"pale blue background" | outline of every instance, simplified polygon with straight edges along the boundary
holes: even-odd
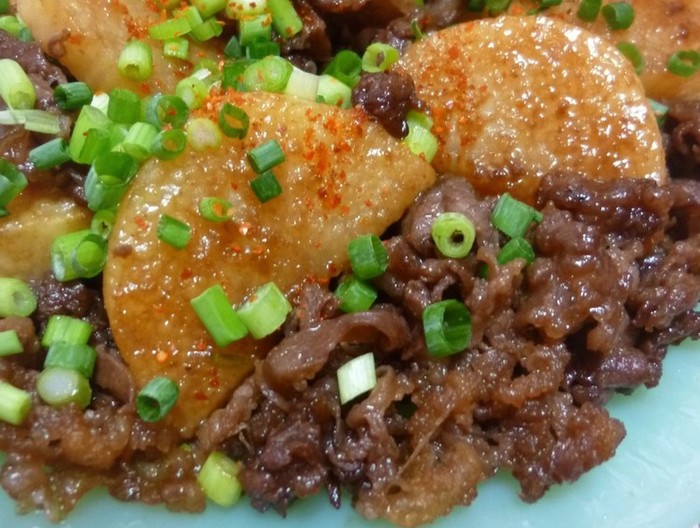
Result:
[[[472,507],[456,509],[449,517],[437,521],[434,526],[442,528],[490,527],[507,528],[691,528],[700,523],[700,344],[687,343],[669,352],[661,385],[653,390],[638,389],[631,397],[616,397],[609,407],[613,415],[623,420],[628,432],[614,459],[585,475],[578,482],[553,489],[534,506],[519,501],[516,482],[504,475],[485,483]],[[202,515],[174,514],[162,508],[116,502],[100,491],[86,496],[61,528],[212,528],[216,527],[327,528],[333,527],[354,528],[387,528],[387,523],[363,521],[346,503],[340,511],[332,510],[324,496],[294,505],[285,521],[272,512],[263,515],[256,512],[245,502],[227,511],[211,505]],[[52,526],[40,513],[23,516],[15,516],[13,503],[0,492],[0,528],[44,528]]]

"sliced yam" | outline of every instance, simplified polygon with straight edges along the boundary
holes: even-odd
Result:
[[[50,248],[53,241],[57,236],[89,227],[91,215],[87,209],[77,204],[63,193],[51,185],[33,182],[8,205],[9,215],[0,219],[0,276],[7,276],[25,279],[38,278],[50,271]]]
[[[626,59],[610,43],[580,28],[550,18],[506,16],[461,24],[437,32],[411,46],[399,64],[413,76],[419,97],[428,103],[434,119],[434,130],[440,145],[433,164],[438,171],[455,173],[467,177],[477,189],[488,194],[510,191],[521,199],[532,201],[541,176],[550,172],[576,173],[598,180],[621,178],[651,178],[662,183],[667,177],[661,136],[639,80]]]
[[[57,59],[76,78],[87,83],[96,91],[108,91],[116,87],[129,88],[139,93],[172,92],[179,80],[191,72],[193,64],[204,58],[218,59],[219,55],[214,43],[190,43],[189,61],[164,58],[162,42],[148,39],[148,28],[161,20],[159,9],[163,2],[138,0],[92,0],[88,2],[80,0],[17,0],[17,11],[47,54]],[[149,80],[142,82],[129,81],[119,73],[117,65],[120,54],[125,45],[132,39],[144,40],[151,45],[154,63],[154,74]]]
[[[229,94],[228,99],[248,113],[251,129],[243,140],[226,139],[222,147],[199,153],[189,150],[172,162],[150,161],[142,168],[120,206],[110,245],[104,280],[105,303],[117,345],[140,387],[156,376],[167,376],[179,382],[181,396],[169,419],[186,434],[194,433],[197,423],[221,405],[252,367],[254,356],[266,353],[276,338],[255,341],[250,337],[217,349],[190,305],[190,300],[212,286],[220,283],[234,306],[245,300],[258,286],[273,281],[287,294],[308,280],[326,281],[347,266],[347,243],[357,235],[382,232],[397,220],[418,194],[434,182],[433,168],[357,110],[345,110],[268,93]],[[252,148],[271,139],[279,141],[287,160],[272,170],[284,190],[279,196],[262,204],[253,193],[248,182],[255,177],[245,155]],[[157,225],[163,213],[179,219],[191,226],[191,241],[180,251],[157,239]],[[231,201],[231,220],[217,224],[203,219],[198,212],[199,200],[210,195]]]
[[[634,21],[630,28],[623,30],[611,30],[601,14],[591,23],[583,21],[577,16],[580,0],[563,0],[562,4],[543,10],[543,15],[554,17],[581,26],[615,44],[622,42],[631,42],[637,46],[645,60],[645,66],[640,75],[648,96],[657,99],[698,99],[700,95],[700,75],[681,77],[668,71],[667,67],[668,59],[679,50],[700,50],[700,3],[696,0],[629,0],[635,12]],[[523,13],[535,7],[536,2],[530,0],[512,2],[509,12]]]

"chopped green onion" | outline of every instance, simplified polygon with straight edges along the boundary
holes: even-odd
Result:
[[[73,403],[77,404],[80,408],[86,408],[89,404],[92,397],[92,393],[89,382],[81,373],[75,370],[59,367],[54,367],[43,370],[38,377],[36,387],[39,395],[46,403],[52,406],[61,406]]]
[[[164,418],[176,404],[179,394],[179,386],[172,380],[165,377],[155,377],[138,393],[136,401],[137,412],[141,419],[147,422],[153,422],[158,421]]]
[[[125,46],[120,54],[118,61],[118,69],[121,74],[128,79],[138,82],[147,80],[153,74],[153,60],[151,47],[147,43],[137,40],[132,40]]]
[[[90,231],[107,240],[114,226],[116,217],[116,209],[103,209],[96,212],[91,220]]]
[[[159,220],[157,230],[157,235],[160,240],[178,249],[183,249],[189,243],[191,236],[191,227],[186,223],[164,213]]]
[[[425,308],[422,315],[423,327],[428,354],[435,357],[443,357],[463,351],[468,347],[471,339],[471,316],[468,309],[463,303],[453,299],[450,299],[431,304]]]
[[[8,33],[17,38],[20,37],[21,31],[27,27],[15,16],[11,15],[0,16],[0,31],[4,31]],[[7,13],[4,11],[0,11],[1,14]],[[2,0],[2,2],[6,2],[9,0]]]
[[[407,113],[406,120],[408,127],[408,135],[402,140],[414,154],[424,157],[426,161],[431,162],[434,157],[437,153],[439,146],[438,140],[430,130],[432,126],[432,120],[422,113],[412,110]]]
[[[323,73],[336,78],[351,88],[355,87],[359,81],[362,70],[362,58],[355,52],[348,50],[340,50],[326,67]]]
[[[0,0],[0,14],[6,14],[10,12],[11,7],[10,0]]]
[[[189,76],[179,81],[176,87],[175,94],[185,102],[190,109],[195,109],[200,107],[209,95],[209,86],[201,79],[195,76]]]
[[[270,282],[259,287],[250,298],[237,311],[239,316],[254,338],[259,339],[267,336],[273,333],[285,322],[287,315],[292,309],[291,305],[284,295],[274,283]]]
[[[179,17],[175,17],[169,18],[160,23],[153,25],[148,28],[149,37],[155,40],[168,40],[180,37],[182,37],[191,31],[190,22],[184,17]]]
[[[117,206],[131,183],[138,169],[138,162],[127,152],[108,152],[97,157],[89,170],[84,186],[88,207],[94,211],[113,208]]]
[[[275,56],[267,56],[259,61],[254,62],[247,66],[243,74],[243,83],[247,90],[252,91],[262,91],[276,93],[283,92],[288,82],[293,70],[292,64],[285,59]]]
[[[378,295],[376,289],[370,284],[357,278],[353,275],[347,275],[339,284],[334,293],[335,297],[340,301],[340,309],[347,313],[359,312],[369,310],[376,300]]]
[[[219,115],[219,127],[224,134],[230,137],[241,139],[245,137],[248,132],[248,128],[250,124],[250,120],[248,118],[248,114],[241,108],[230,103],[225,103],[221,108]]]
[[[515,259],[523,259],[530,263],[534,262],[535,258],[535,253],[530,243],[523,238],[519,237],[510,240],[502,247],[497,256],[497,261],[501,266]]]
[[[203,42],[219,36],[223,33],[223,25],[215,18],[209,18],[198,25],[193,27],[191,33],[192,37],[198,41]]]
[[[223,507],[229,507],[238,502],[242,494],[243,488],[237,476],[238,472],[238,466],[235,461],[218,451],[213,451],[208,456],[197,475],[197,480],[205,495],[215,503]]]
[[[467,7],[469,11],[475,12],[479,12],[483,11],[486,5],[486,0],[469,0],[468,7]]]
[[[221,85],[223,89],[232,88],[237,91],[247,91],[243,81],[243,75],[250,62],[246,60],[236,60],[238,61],[225,63],[222,69],[222,76]]]
[[[166,57],[184,60],[188,59],[189,49],[189,42],[186,38],[180,37],[173,38],[163,41],[163,55]]]
[[[337,378],[340,401],[341,405],[350,401],[360,395],[370,391],[376,386],[376,373],[375,362],[373,353],[369,352],[352,359],[340,367],[337,372]]]
[[[57,137],[32,149],[28,155],[28,159],[36,169],[41,170],[50,169],[61,165],[70,160],[70,154],[68,150],[68,144],[63,138]]]
[[[601,9],[602,5],[602,0],[582,0],[577,13],[578,18],[584,21],[589,22],[593,22],[597,17]]]
[[[204,117],[191,119],[186,125],[187,143],[196,151],[203,151],[210,148],[218,148],[222,143],[222,129],[209,119]]]
[[[78,278],[92,278],[101,273],[107,258],[107,245],[105,240],[88,229],[62,235],[54,239],[50,251],[52,271],[56,279],[62,282]]]
[[[290,38],[298,34],[303,29],[303,23],[290,0],[268,0],[268,7],[272,17],[273,26],[276,32],[282,37],[286,39]]]
[[[628,42],[621,42],[617,44],[618,50],[631,62],[637,74],[641,74],[644,69],[645,65],[644,58],[641,53],[637,46],[632,43]]]
[[[221,348],[248,335],[248,330],[243,321],[231,305],[221,285],[218,284],[207,289],[201,294],[190,301],[194,310],[216,344]]]
[[[316,101],[343,108],[350,108],[352,104],[352,92],[351,88],[331,75],[324,74],[319,77],[318,87],[316,97]]]
[[[197,8],[202,17],[208,18],[224,10],[227,4],[227,0],[190,0],[193,5]]]
[[[199,213],[205,220],[218,223],[228,221],[231,217],[231,212],[232,206],[231,202],[222,198],[214,197],[204,197],[199,203]]]
[[[98,93],[94,95],[89,105],[99,110],[106,115],[107,110],[109,102],[109,94],[105,93]]]
[[[36,296],[27,283],[20,279],[8,277],[0,277],[0,317],[4,318],[11,317],[26,317],[32,314],[36,308],[37,304],[37,300]]]
[[[127,135],[129,130],[129,126],[122,124],[115,124],[110,128],[109,135],[109,146],[110,150],[115,150],[119,151],[121,143],[123,142]]]
[[[75,370],[88,379],[92,376],[97,358],[97,353],[94,348],[86,344],[77,344],[60,341],[54,341],[49,348],[44,363],[44,369],[58,367],[66,369]]]
[[[268,11],[268,0],[228,0],[225,9],[226,16],[229,18],[239,20],[246,18],[264,14]]]
[[[107,117],[115,123],[121,123],[130,125],[139,120],[141,113],[141,100],[137,94],[130,90],[119,88],[115,88],[109,92],[109,102],[107,110]]]
[[[280,45],[275,41],[260,40],[251,42],[246,48],[245,55],[247,59],[258,60],[270,55],[279,56],[281,52]]]
[[[85,82],[70,82],[56,86],[53,92],[54,99],[59,108],[63,110],[74,110],[88,104],[92,101],[93,95],[92,89]]]
[[[163,95],[159,94],[150,99],[146,104],[145,113],[145,121],[155,126],[159,129],[164,127],[165,125],[169,125],[174,128],[179,128],[185,125],[189,117],[189,108],[183,99],[175,95]]]
[[[369,45],[363,55],[362,60],[362,69],[367,72],[373,73],[382,72],[388,70],[392,65],[398,61],[399,54],[398,50],[391,45],[377,42]]]
[[[648,97],[649,104],[656,118],[657,123],[660,128],[664,126],[667,117],[669,112],[669,108],[668,106]]]
[[[0,380],[0,420],[4,421],[13,425],[21,425],[25,420],[31,408],[31,396],[29,392],[18,388],[4,381]]]
[[[292,66],[292,70],[285,87],[283,93],[311,101],[316,101],[320,78],[316,75]]]
[[[60,131],[60,118],[58,114],[55,114],[48,111],[31,109],[23,111],[25,118],[24,128],[27,130],[44,134],[57,135]]]
[[[491,223],[498,229],[512,238],[523,237],[532,222],[540,222],[542,218],[541,213],[528,205],[513,198],[508,193],[504,193],[499,199],[491,215]]]
[[[411,22],[411,30],[413,35],[414,41],[418,41],[422,39],[423,39],[424,36],[418,19],[413,19]]]
[[[90,105],[85,105],[82,108],[74,125],[74,128],[69,143],[69,151],[73,160],[78,163],[90,163],[94,160],[87,159],[89,158],[88,152],[84,150],[87,140],[89,131],[93,129],[108,131],[111,126],[111,122],[107,116],[100,110]]]
[[[674,53],[668,60],[667,67],[670,72],[676,75],[684,77],[690,77],[698,71],[700,70],[700,52],[693,50],[681,50]]]
[[[153,155],[161,159],[168,160],[174,159],[182,153],[187,143],[187,137],[183,131],[179,129],[173,129],[169,130],[161,130],[155,137],[151,146],[151,151]]]
[[[388,253],[379,237],[373,234],[368,234],[353,239],[348,245],[348,251],[350,263],[354,273],[360,280],[366,280],[374,278],[385,272],[388,266]]]
[[[121,145],[121,150],[126,153],[139,162],[143,162],[149,158],[151,154],[152,144],[159,132],[157,128],[150,123],[140,122],[136,122],[130,128]]]
[[[507,10],[510,5],[512,0],[486,0],[485,6],[491,16],[497,15]]]
[[[6,207],[14,199],[27,187],[28,181],[25,175],[12,163],[4,159],[0,158],[0,208]]]
[[[434,241],[439,252],[449,258],[462,258],[468,255],[473,245],[475,238],[475,229],[473,224],[469,218],[462,214],[457,212],[446,212],[437,216],[433,222],[431,228],[431,234]]]
[[[562,0],[539,0],[540,6],[540,7],[544,9],[558,5],[562,4]]]
[[[96,128],[94,128],[87,131],[84,142],[80,151],[79,156],[80,163],[91,164],[100,156],[109,153],[111,146],[111,130],[107,130]]]
[[[277,179],[271,171],[265,171],[249,182],[252,190],[261,203],[264,203],[280,195],[283,191],[282,187]]]
[[[224,53],[225,57],[230,58],[238,59],[243,57],[243,50],[238,38],[235,34],[229,40],[226,45],[224,49]]]
[[[285,155],[278,141],[274,140],[270,140],[255,147],[247,152],[247,158],[249,163],[255,172],[259,174],[269,170],[274,167],[282,163],[285,159]]]
[[[36,100],[36,91],[31,81],[24,70],[19,63],[12,59],[7,58],[5,59],[0,59],[0,95],[10,109],[30,109],[34,107]]]
[[[84,345],[88,343],[93,330],[91,324],[78,318],[65,315],[53,315],[49,317],[41,342],[42,347],[48,348],[55,343],[60,342],[72,345]]]
[[[621,30],[629,28],[633,23],[635,15],[632,5],[624,1],[616,1],[602,7],[601,12],[606,21],[609,28],[613,30]]]
[[[204,20],[198,9],[194,5],[190,5],[174,11],[172,17],[175,18],[181,18],[186,20],[190,28],[194,27],[204,22]]]
[[[23,352],[23,347],[16,330],[7,330],[3,331],[0,331],[0,357],[4,357],[18,354]]]
[[[255,16],[242,18],[239,22],[239,41],[242,46],[247,46],[253,42],[260,40],[268,41],[272,39],[272,19],[270,13],[266,13]]]

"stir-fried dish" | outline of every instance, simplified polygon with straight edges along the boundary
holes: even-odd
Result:
[[[611,395],[658,384],[668,346],[700,334],[700,4],[688,0],[591,1],[411,0],[0,0],[0,449],[5,455],[0,482],[22,513],[41,508],[55,522],[65,517],[88,490],[104,486],[115,499],[165,505],[175,511],[202,512],[208,500],[229,506],[245,493],[255,508],[283,513],[298,499],[325,492],[336,507],[347,489],[359,514],[409,527],[425,524],[475,500],[478,484],[504,469],[519,481],[522,500],[537,501],[552,485],[571,481],[613,456],[626,431],[604,408]]]

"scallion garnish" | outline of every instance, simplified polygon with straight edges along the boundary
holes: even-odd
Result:
[[[196,7],[202,17],[208,18],[224,10],[229,0],[191,0],[192,5]]]
[[[120,54],[118,61],[118,71],[126,78],[137,82],[146,80],[153,74],[153,62],[152,51],[149,45],[143,41],[135,40],[131,40],[123,49]]]
[[[664,125],[670,109],[668,106],[653,99],[649,98],[647,99],[649,104],[656,118],[658,125],[661,129]]]
[[[179,394],[179,386],[172,380],[165,377],[156,377],[149,382],[138,394],[136,400],[137,413],[141,419],[147,422],[153,422],[158,421],[164,418],[176,404]]]
[[[352,91],[349,86],[332,76],[327,74],[323,74],[319,78],[316,97],[316,101],[343,108],[350,108],[352,104],[351,99],[352,95]]]
[[[370,284],[357,278],[353,275],[347,275],[339,284],[334,293],[335,297],[339,300],[341,310],[347,313],[359,312],[369,310],[376,300],[378,295],[376,289]]]
[[[502,247],[497,256],[497,262],[502,265],[519,258],[526,260],[529,264],[535,261],[535,253],[530,243],[525,239],[521,237],[517,237],[511,239]]]
[[[283,93],[311,101],[316,101],[317,97],[319,81],[320,81],[319,76],[302,70],[296,67],[292,67],[292,70],[285,87]]]
[[[159,132],[157,128],[150,123],[140,122],[135,122],[129,129],[120,146],[120,150],[126,153],[139,162],[143,162],[151,156],[151,152],[152,144]]]
[[[171,129],[169,130],[161,130],[154,138],[151,147],[151,151],[154,156],[166,160],[173,160],[183,152],[187,143],[187,136],[181,129]]]
[[[148,28],[149,37],[155,40],[168,40],[184,36],[189,33],[192,29],[188,20],[187,17],[173,16],[157,24],[153,25]]]
[[[88,159],[88,152],[85,151],[85,145],[87,141],[89,131],[94,129],[108,131],[112,125],[111,120],[99,109],[91,105],[86,105],[82,107],[77,119],[76,119],[69,143],[69,150],[72,160],[78,163],[90,163],[93,161]]]
[[[87,344],[93,329],[90,323],[74,317],[66,315],[55,314],[49,317],[41,342],[42,346],[48,348],[56,342],[60,342],[72,345],[83,345]]]
[[[268,56],[258,61],[253,62],[247,66],[243,74],[243,83],[247,90],[252,91],[262,91],[274,93],[280,93],[284,91],[287,85],[293,70],[292,64],[287,60],[277,56]]]
[[[260,15],[268,11],[268,0],[228,0],[225,7],[225,13],[228,18],[239,20]]]
[[[4,318],[13,317],[26,317],[32,314],[36,308],[37,304],[37,300],[36,296],[27,283],[20,279],[9,277],[0,277],[0,317]]]
[[[412,110],[407,113],[406,120],[408,127],[408,135],[402,140],[415,155],[423,156],[426,161],[431,162],[437,152],[439,146],[437,138],[430,130],[432,126],[432,121],[426,114]]]
[[[18,167],[6,160],[0,158],[0,208],[4,208],[8,206],[11,201],[19,195],[22,190],[28,185],[28,181],[26,177]]]
[[[229,40],[226,45],[224,49],[224,53],[225,57],[229,58],[238,59],[243,57],[243,49],[237,36],[233,35]]]
[[[268,7],[272,17],[272,23],[275,30],[280,36],[286,39],[290,38],[298,34],[303,29],[303,23],[290,0],[268,0]]]
[[[274,333],[285,321],[288,314],[292,310],[292,306],[278,287],[271,282],[258,287],[251,297],[236,311],[253,337],[259,339]]]
[[[185,125],[189,116],[189,108],[183,99],[175,95],[165,95],[159,94],[150,99],[146,104],[145,113],[145,120],[159,129],[163,128],[166,124],[174,128],[179,128]]]
[[[369,45],[366,49],[362,57],[362,69],[367,72],[372,73],[382,72],[388,70],[392,65],[398,61],[399,57],[399,53],[397,49],[388,44],[376,42]]]
[[[270,140],[255,147],[247,152],[247,159],[254,171],[260,174],[271,169],[285,160],[285,155],[278,141],[274,140]]]
[[[443,255],[450,258],[462,258],[468,255],[473,245],[475,238],[475,229],[473,224],[469,218],[462,214],[457,212],[446,212],[437,216],[434,220],[431,227],[431,234],[434,241],[439,252]]]
[[[633,7],[628,2],[622,1],[617,1],[607,4],[601,8],[601,13],[606,21],[609,28],[613,30],[621,30],[629,28],[634,21],[635,15]]]
[[[201,468],[197,476],[197,480],[205,495],[215,503],[223,507],[229,507],[236,503],[240,498],[243,490],[242,485],[237,477],[238,471],[238,466],[235,461],[218,451],[213,451],[208,456]]]
[[[223,26],[216,18],[212,17],[205,20],[200,24],[191,28],[191,36],[199,42],[203,42],[219,36],[223,33]]]
[[[279,56],[281,53],[281,46],[275,41],[260,40],[251,42],[245,49],[245,55],[248,60],[258,60],[270,55]]]
[[[443,357],[463,351],[468,347],[471,337],[471,315],[465,304],[454,299],[450,299],[431,304],[424,309],[422,316],[424,334],[427,350],[430,355],[436,357]]]
[[[222,129],[209,119],[204,117],[197,117],[189,120],[186,126],[186,132],[187,142],[194,151],[203,151],[207,149],[218,148],[222,143]]]
[[[341,405],[344,404],[360,395],[370,391],[376,386],[376,370],[373,352],[369,352],[352,359],[340,367],[337,372],[337,378],[340,401]]]
[[[191,229],[188,224],[164,213],[159,220],[157,228],[157,235],[160,240],[178,249],[183,249],[189,242],[191,235]]]
[[[71,82],[60,84],[53,90],[54,100],[61,110],[74,110],[88,104],[92,101],[93,95],[92,89],[85,82]]]
[[[220,284],[207,288],[202,294],[190,300],[191,305],[210,335],[218,346],[223,347],[248,335],[248,330],[243,321],[235,311]]]
[[[91,278],[97,276],[102,270],[106,261],[107,253],[107,245],[105,239],[95,234],[88,229],[62,235],[54,239],[50,251],[52,272],[56,279],[62,282],[78,278]]]
[[[59,367],[66,369],[75,370],[88,379],[92,376],[97,357],[97,353],[94,348],[86,344],[69,343],[62,341],[54,341],[49,348],[44,363],[44,369]]]
[[[541,222],[542,216],[540,212],[526,204],[515,199],[506,192],[499,199],[491,214],[491,223],[498,229],[507,235],[512,238],[523,237],[532,222]]]
[[[88,207],[94,211],[116,207],[131,183],[138,169],[138,164],[132,156],[125,152],[118,152],[108,152],[97,157],[89,170],[84,186]]]
[[[193,75],[180,80],[177,85],[175,92],[177,96],[181,98],[187,105],[191,109],[199,108],[206,99],[210,90],[208,85],[200,78]]]
[[[88,406],[92,397],[92,391],[88,380],[79,372],[72,369],[60,367],[51,367],[43,370],[39,375],[36,386],[39,395],[43,401],[52,406],[62,406],[74,403],[83,408]]]
[[[700,52],[693,50],[681,50],[674,53],[668,60],[667,67],[670,72],[676,75],[688,78],[700,70]]]
[[[185,60],[188,58],[189,50],[189,41],[183,37],[177,37],[168,39],[163,42],[163,54],[165,57]]]
[[[641,74],[644,69],[645,65],[644,57],[643,56],[638,48],[635,44],[628,42],[621,42],[617,44],[617,47],[620,51],[632,64],[637,74]]]
[[[16,330],[6,330],[4,331],[0,331],[0,357],[4,357],[18,354],[23,352],[23,347]]]
[[[4,381],[0,381],[0,420],[4,421],[13,425],[21,425],[25,420],[31,408],[31,396],[29,392],[18,388]]]
[[[116,209],[103,209],[96,212],[91,220],[90,230],[94,233],[107,240],[114,226],[116,217]]]
[[[512,0],[486,0],[485,6],[491,16],[495,16],[506,11],[510,5]]]
[[[68,144],[63,138],[57,137],[32,149],[28,155],[28,159],[37,170],[47,170],[61,165],[70,160],[70,154],[68,150]]]
[[[337,53],[326,67],[323,73],[334,77],[351,88],[355,87],[359,81],[362,70],[362,58],[355,52],[348,50],[342,50]]]
[[[582,0],[577,11],[578,18],[584,21],[589,22],[593,22],[597,17],[601,9],[602,5],[602,0]]]
[[[272,38],[272,19],[270,13],[264,13],[260,15],[241,18],[239,21],[239,41],[242,46],[247,46],[253,42],[258,41],[270,41]]]
[[[231,210],[232,206],[231,202],[222,198],[214,197],[206,197],[200,200],[198,209],[200,214],[205,220],[218,223],[228,221],[231,217]]]
[[[271,171],[266,171],[252,179],[249,183],[252,190],[261,203],[264,203],[280,195],[283,191],[283,190],[279,182],[275,176]]]
[[[350,264],[356,277],[362,280],[366,280],[374,278],[385,272],[388,266],[388,253],[381,240],[375,234],[368,234],[353,239],[348,245],[348,251]]]
[[[227,136],[240,139],[244,138],[247,134],[249,126],[249,118],[246,112],[241,108],[230,103],[225,103],[219,112],[218,119],[219,126],[222,132]]]
[[[10,109],[32,109],[36,101],[36,91],[33,84],[20,64],[12,59],[6,58],[0,60],[0,95]]]
[[[107,116],[112,122],[130,125],[139,120],[141,113],[141,100],[137,94],[130,90],[121,88],[115,88],[109,92],[109,101],[107,111]]]

